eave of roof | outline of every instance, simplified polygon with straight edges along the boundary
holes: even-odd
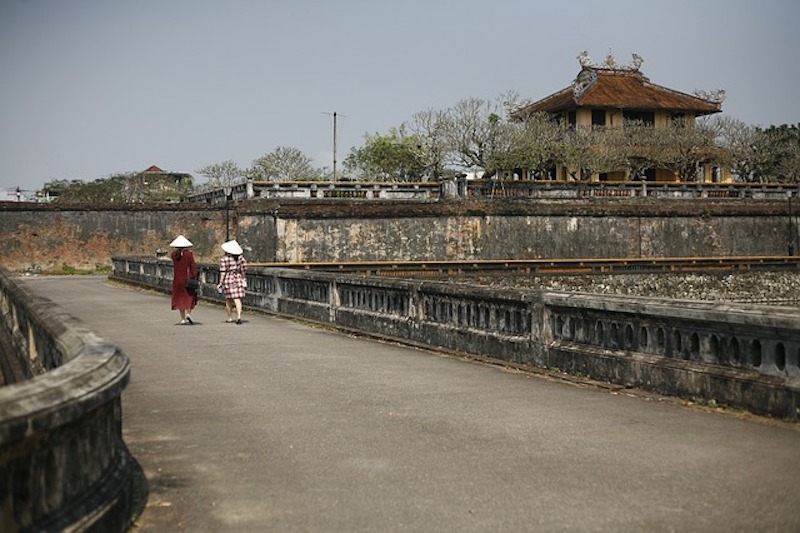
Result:
[[[510,118],[519,119],[537,112],[557,113],[582,107],[642,110],[663,110],[692,113],[699,115],[711,114],[721,111],[721,104],[654,84],[639,72],[601,69],[586,69],[596,76],[577,97],[572,85],[512,113]]]

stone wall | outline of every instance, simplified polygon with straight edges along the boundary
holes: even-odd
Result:
[[[663,257],[749,255],[786,255],[789,242],[798,245],[797,221],[784,203],[764,200],[621,200],[594,199],[559,201],[389,202],[255,200],[237,203],[229,212],[230,234],[241,242],[249,262],[289,262],[507,259],[599,257]],[[7,203],[0,205],[0,263],[14,271],[58,271],[63,265],[91,269],[109,265],[113,255],[152,257],[178,234],[185,234],[194,244],[196,260],[213,263],[219,260],[219,246],[225,239],[226,206],[197,204],[118,207],[47,206]]]
[[[728,303],[698,302],[605,295],[513,290],[427,281],[413,281],[287,269],[252,267],[247,272],[248,288],[244,303],[250,307],[414,345],[422,346],[540,369],[556,369],[609,382],[707,402],[712,402],[797,421],[800,413],[800,312],[795,308],[779,308]],[[112,278],[169,292],[172,264],[152,259],[115,258]],[[220,277],[216,265],[202,266],[203,298],[222,302],[214,287]]]
[[[112,207],[100,208],[76,206],[40,206],[33,204],[20,205],[7,203],[0,206],[0,238],[3,244],[0,250],[0,264],[13,271],[58,271],[64,266],[91,270],[111,266],[110,258],[116,254],[155,256],[158,249],[168,249],[168,244],[179,234],[186,234],[195,245],[196,254],[200,260],[217,261],[217,246],[223,242],[225,233],[225,209],[194,206],[190,209],[174,206],[162,206],[158,208],[128,207]],[[235,213],[232,218],[235,228]]]
[[[6,384],[0,390],[0,531],[126,531],[135,512],[133,480],[139,470],[122,440],[121,394],[130,377],[129,359],[114,346],[105,344],[75,319],[67,315],[51,302],[15,282],[4,269],[0,269],[0,306],[2,310],[0,333],[3,380]],[[23,371],[7,372],[15,367]]]
[[[341,261],[505,259],[615,257],[672,257],[750,255],[785,255],[787,251],[787,220],[785,216],[724,216],[706,217],[690,215],[655,216],[590,216],[566,213],[528,216],[506,215],[468,216],[311,219],[279,219],[277,226],[278,247],[275,260],[279,262],[318,262]]]

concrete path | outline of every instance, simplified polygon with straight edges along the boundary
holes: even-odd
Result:
[[[124,438],[149,479],[149,500],[135,531],[392,531],[458,532],[539,531],[657,532],[662,531],[800,531],[800,431],[797,427],[687,408],[674,402],[577,385],[404,347],[351,337],[268,316],[247,313],[244,325],[225,324],[223,308],[203,304],[194,311],[195,326],[177,326],[178,313],[170,310],[168,296],[112,285],[101,277],[27,278],[31,286],[66,308],[106,340],[120,346],[132,360],[132,379],[123,396]]]

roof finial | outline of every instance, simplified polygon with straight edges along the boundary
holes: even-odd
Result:
[[[613,48],[609,47],[609,51],[606,57],[604,62],[606,67],[612,69],[617,69],[617,66],[616,61],[613,55],[612,54],[612,49]]]
[[[586,50],[582,51],[577,57],[582,68],[586,69],[601,70],[613,70],[638,71],[644,60],[637,53],[632,54],[632,60],[630,64],[626,65],[619,65],[612,53],[612,48],[609,47],[609,52],[602,64],[597,64],[591,61],[591,60]]]

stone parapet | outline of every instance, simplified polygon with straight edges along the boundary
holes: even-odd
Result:
[[[244,303],[254,309],[281,314],[404,343],[540,369],[556,369],[617,384],[622,387],[635,387],[705,402],[720,404],[796,421],[800,399],[800,310],[734,303],[693,302],[656,298],[499,289],[430,281],[415,281],[274,268],[252,267],[247,272],[248,288]],[[115,257],[112,278],[169,292],[172,264],[153,259]],[[214,288],[219,278],[217,265],[201,264],[202,298],[222,301]]]
[[[129,359],[115,346],[105,344],[79,322],[62,311],[51,302],[14,282],[5,270],[0,269],[0,304],[4,318],[0,322],[0,338],[7,349],[3,351],[5,384],[0,392],[0,531],[126,531],[133,514],[133,483],[136,465],[121,437],[121,394],[129,379]],[[8,373],[7,368],[17,368],[17,373]]]

